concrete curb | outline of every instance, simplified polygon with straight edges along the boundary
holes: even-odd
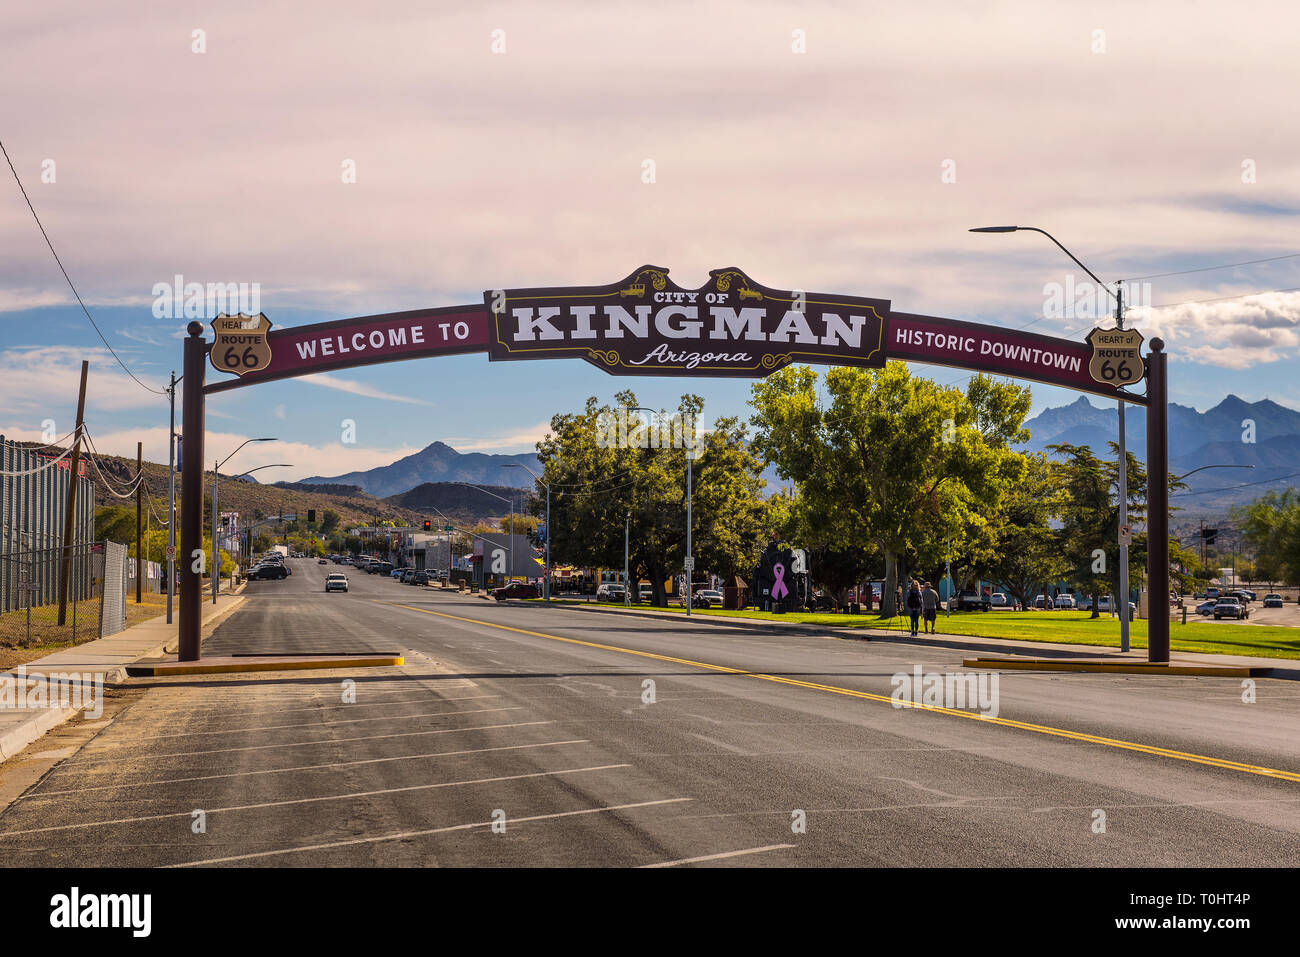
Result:
[[[46,733],[71,718],[79,709],[48,708],[36,711],[29,717],[0,733],[0,762],[10,759]]]
[[[1272,674],[1273,668],[1225,665],[1218,666],[1194,664],[1105,661],[1090,659],[998,657],[963,659],[963,667],[985,670],[1017,670],[1086,673],[1168,675],[1212,677],[1267,677]]]
[[[874,641],[933,648],[940,647],[976,653],[976,660],[992,653],[1014,656],[1028,662],[1036,657],[1051,663],[1036,667],[1027,666],[1022,670],[1093,671],[1115,671],[1122,667],[1133,668],[1131,673],[1269,677],[1289,680],[1300,680],[1300,661],[1249,656],[1218,655],[1176,652],[1172,669],[1201,669],[1187,671],[1171,670],[1170,666],[1152,666],[1142,658],[1127,659],[1114,647],[941,634],[913,638],[908,633],[869,628],[779,622],[768,619],[738,619],[707,615],[690,617],[689,622],[780,635],[812,634],[843,640]],[[565,609],[677,622],[687,621],[683,613],[628,610],[593,603],[557,605]],[[1071,662],[1097,660],[1101,656],[1113,656],[1114,667],[1098,669],[1072,667]],[[539,602],[506,600],[505,604],[521,607],[546,607]],[[992,667],[982,662],[978,667]]]

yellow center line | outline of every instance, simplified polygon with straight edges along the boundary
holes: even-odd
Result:
[[[1294,782],[1300,782],[1300,772],[1276,769],[1059,728],[939,706],[896,699],[890,696],[815,682],[733,668],[717,664],[549,634],[426,609],[394,602],[380,602],[425,614],[550,640],[695,667],[707,670],[752,678],[890,704],[895,707],[913,708],[1092,744],[1096,744]]]

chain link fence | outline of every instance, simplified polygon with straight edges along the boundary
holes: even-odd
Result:
[[[57,547],[0,553],[0,646],[25,647],[53,644],[78,644],[122,631],[126,623],[127,547],[113,542],[77,544],[68,549],[68,584],[66,601],[60,606],[59,585],[64,549]]]

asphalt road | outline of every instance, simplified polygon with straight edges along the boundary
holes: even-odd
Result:
[[[249,585],[250,600],[217,628],[204,653],[404,650],[404,668],[134,681],[148,690],[0,815],[0,862],[10,865],[368,865],[1107,866],[1294,866],[1300,863],[1300,682],[1258,679],[1255,703],[1243,703],[1241,680],[1011,673],[999,677],[997,721],[971,719],[968,714],[895,707],[890,697],[896,673],[960,673],[961,649],[900,641],[854,641],[488,602],[347,571],[353,587],[347,594],[325,594],[324,575],[340,568],[294,560],[290,579]]]

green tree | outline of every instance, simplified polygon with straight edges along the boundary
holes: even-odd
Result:
[[[1300,493],[1293,486],[1282,492],[1269,491],[1248,505],[1234,509],[1231,517],[1240,522],[1243,538],[1255,549],[1257,573],[1262,574],[1271,582],[1276,579],[1291,584],[1300,584]]]
[[[707,567],[725,575],[745,567],[751,553],[756,556],[764,511],[759,493],[761,463],[747,448],[744,428],[734,420],[720,420],[711,434],[698,435],[694,428],[704,404],[697,395],[683,395],[673,417],[660,415],[648,429],[633,417],[627,429],[610,428],[628,420],[625,410],[638,404],[635,392],[621,391],[612,405],[602,405],[592,396],[580,412],[554,415],[550,434],[537,445],[543,481],[551,486],[551,544],[553,562],[622,570],[625,532],[628,525],[629,563],[633,584],[645,577],[651,584],[655,604],[666,604],[664,581],[683,567],[686,533],[686,446],[703,447],[693,464],[693,548],[698,556],[697,569]],[[540,484],[531,504],[534,514],[544,514],[545,494]],[[658,440],[666,435],[668,448]]]
[[[1013,486],[1004,497],[997,514],[994,555],[989,566],[989,575],[1004,585],[1023,610],[1028,610],[1044,583],[1057,580],[1066,570],[1057,533],[1049,526],[1056,507],[1055,500],[1057,492],[1050,463],[1044,454],[1027,456],[1025,471],[1020,481]]]
[[[100,506],[95,509],[95,529],[94,536],[97,541],[109,540],[121,543],[134,543],[136,530],[135,507],[111,506]]]
[[[823,542],[863,555],[874,546],[882,554],[886,571],[881,614],[893,617],[900,561],[911,551],[923,564],[940,562],[953,536],[969,537],[965,530],[986,524],[1004,491],[1019,479],[1025,460],[1009,446],[1028,437],[1022,425],[1030,403],[1029,390],[974,375],[965,392],[911,376],[904,363],[890,363],[880,370],[833,368],[824,375],[825,402],[818,396],[818,375],[806,366],[782,369],[752,386],[756,449],[786,479],[797,483],[807,522],[820,530]]]

